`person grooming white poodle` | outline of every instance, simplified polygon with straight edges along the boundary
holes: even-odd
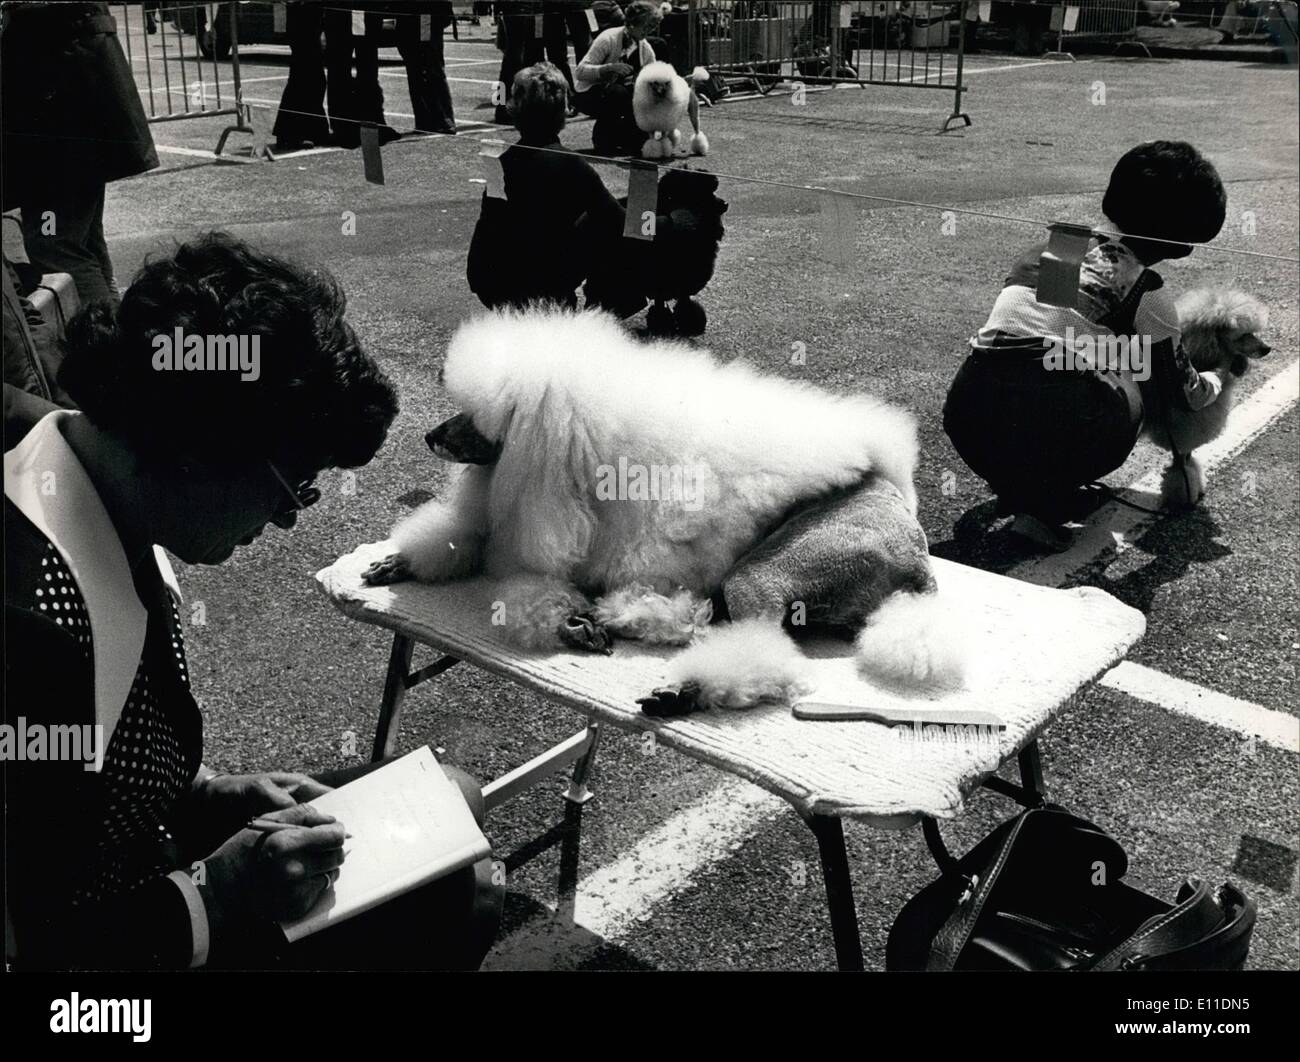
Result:
[[[662,691],[655,707],[666,712],[788,701],[802,689],[802,655],[782,628],[783,620],[842,629],[856,635],[858,660],[865,673],[904,687],[956,683],[962,671],[959,641],[937,607],[925,538],[915,518],[916,429],[910,414],[869,396],[838,397],[809,385],[760,374],[741,361],[722,365],[708,353],[671,342],[638,343],[609,315],[537,309],[497,312],[463,324],[451,341],[442,380],[462,412],[429,432],[425,440],[437,455],[463,465],[448,497],[427,503],[398,523],[391,534],[398,551],[371,566],[363,578],[373,585],[411,578],[433,583],[483,574],[499,580],[507,637],[524,649],[611,651],[614,638],[670,645],[697,643],[673,660],[674,688]],[[709,624],[716,608],[733,622]]]

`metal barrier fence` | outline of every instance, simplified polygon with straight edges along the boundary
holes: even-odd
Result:
[[[1117,50],[1128,44],[1151,55],[1145,44],[1138,41],[1137,31],[1140,0],[1074,0],[1074,3],[1060,3],[1052,9],[1049,27],[1056,35],[1056,50],[1048,55],[1054,58],[1074,58],[1065,48],[1070,42],[1111,43]]]
[[[1211,24],[1223,32],[1227,39],[1273,38],[1279,46],[1293,48],[1297,37],[1297,5],[1291,0],[1255,0],[1230,0],[1223,8],[1219,21]]]
[[[691,0],[688,24],[690,65],[701,65],[727,82],[741,82],[764,94],[784,80],[823,85],[854,84],[937,89],[953,93],[953,111],[943,124],[943,131],[959,120],[969,127],[971,119],[962,111],[964,47],[968,0],[809,0],[800,3],[768,0]]]
[[[186,4],[164,3],[146,5],[116,4],[121,38],[150,124],[230,115],[236,122],[221,131],[213,154],[221,154],[231,132],[253,133],[250,115],[242,96],[238,39],[238,4]],[[223,93],[222,74],[227,75],[231,90]],[[211,78],[205,75],[205,58]]]

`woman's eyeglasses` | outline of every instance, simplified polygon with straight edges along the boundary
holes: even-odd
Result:
[[[319,501],[321,494],[320,490],[312,485],[313,479],[306,479],[295,488],[288,481],[274,464],[268,460],[268,466],[288,496],[289,503],[277,507],[271,519],[279,525],[296,517],[297,512],[305,509]]]

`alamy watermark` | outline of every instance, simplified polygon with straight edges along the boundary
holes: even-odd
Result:
[[[98,724],[64,725],[28,724],[25,716],[19,716],[16,725],[9,723],[0,724],[0,761],[46,761],[83,762],[83,770],[96,772],[102,766],[105,750],[104,727]]]
[[[72,992],[69,998],[57,998],[51,1001],[49,1027],[52,1033],[106,1033],[131,1034],[133,1042],[148,1042],[151,1038],[151,999],[114,999],[82,998],[78,992]]]
[[[595,496],[599,501],[659,501],[681,503],[688,511],[697,511],[702,508],[704,499],[704,485],[708,477],[708,469],[702,465],[646,465],[630,462],[625,457],[619,457],[617,465],[603,464],[596,468]]]
[[[1043,365],[1045,369],[1057,371],[1083,371],[1102,370],[1129,374],[1137,382],[1144,382],[1150,378],[1152,367],[1151,340],[1149,334],[1140,336],[1076,334],[1072,326],[1067,326],[1064,336],[1043,337]]]
[[[260,335],[226,335],[187,333],[178,325],[172,334],[160,333],[152,339],[153,352],[152,365],[156,371],[238,371],[241,381],[256,381],[260,376]]]

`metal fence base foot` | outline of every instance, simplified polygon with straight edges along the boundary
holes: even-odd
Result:
[[[254,134],[254,129],[248,126],[235,125],[226,127],[221,133],[214,151],[214,155],[221,155],[225,147],[228,138],[231,133],[241,133]],[[273,162],[277,160],[271,146],[265,144],[260,147],[254,147],[251,152],[252,157],[261,158]]]
[[[948,132],[953,123],[960,121],[964,127],[970,127],[972,123],[971,119],[966,113],[958,113],[949,116],[945,121],[939,133],[944,133]]]

